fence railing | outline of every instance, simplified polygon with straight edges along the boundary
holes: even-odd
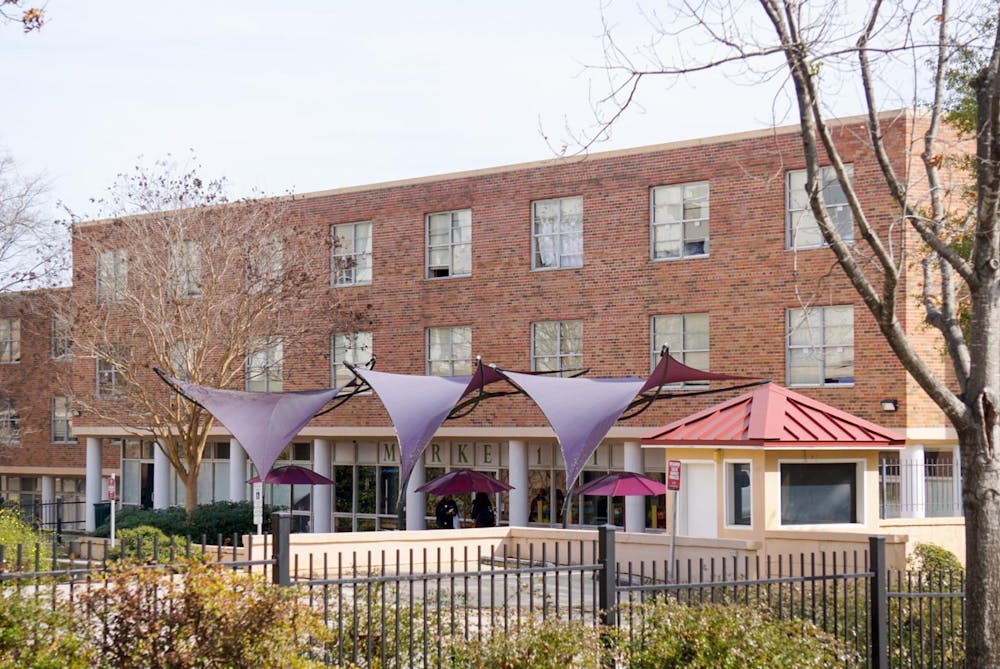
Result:
[[[311,605],[320,612],[333,637],[326,655],[329,664],[410,668],[439,666],[446,650],[443,640],[456,635],[482,640],[497,635],[507,635],[533,620],[554,619],[621,628],[626,635],[643,628],[639,604],[658,597],[688,604],[741,604],[765,609],[777,617],[809,620],[857,652],[864,667],[963,667],[963,621],[964,583],[960,574],[889,571],[885,564],[885,538],[871,537],[867,551],[720,559],[626,563],[615,560],[615,528],[598,528],[596,539],[518,546],[459,548],[440,545],[318,559],[313,555],[304,563],[293,557],[289,540],[291,517],[277,513],[261,559],[252,560],[254,545],[239,547],[237,537],[229,545],[188,542],[130,547],[139,555],[154,555],[147,562],[169,562],[198,550],[236,569],[266,573],[274,583],[300,587]],[[38,546],[0,555],[0,585],[35,586],[55,578],[68,587],[95,587],[94,573],[111,568],[107,558],[59,557],[54,544],[48,554]]]
[[[56,533],[57,538],[61,538],[64,532],[82,532],[85,527],[86,504],[84,498],[73,498],[69,499],[58,499],[53,502],[42,502],[38,499],[33,499],[27,504],[12,502],[8,502],[2,505],[7,508],[16,509],[23,520],[32,526]]]
[[[920,460],[901,460],[882,458],[879,465],[880,518],[885,519],[908,517],[955,517],[963,515],[961,496],[960,470],[953,462],[927,462]]]

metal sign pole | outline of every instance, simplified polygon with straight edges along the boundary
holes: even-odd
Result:
[[[116,497],[116,476],[113,472],[108,479],[108,496],[110,504],[110,542],[112,547],[116,544],[116,505],[115,501]]]
[[[678,508],[678,491],[673,491],[673,500],[671,538],[670,563],[668,574],[668,582],[674,581],[674,571],[677,530]]]

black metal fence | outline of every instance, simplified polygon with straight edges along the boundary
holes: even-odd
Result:
[[[457,634],[475,640],[509,634],[532,620],[555,619],[621,628],[626,635],[642,627],[640,603],[662,597],[688,604],[742,604],[766,609],[778,617],[808,619],[855,650],[866,667],[963,667],[963,621],[964,583],[960,574],[891,571],[886,568],[884,538],[872,537],[867,551],[781,556],[773,559],[743,558],[626,563],[615,560],[615,529],[599,528],[596,540],[552,542],[504,547],[494,550],[438,546],[402,551],[293,560],[288,515],[275,515],[272,538],[261,552],[251,544],[238,549],[235,536],[225,548],[221,536],[214,547],[205,541],[131,547],[150,562],[166,562],[201,552],[236,569],[263,572],[278,584],[299,586],[334,634],[327,659],[330,664],[389,667],[434,667],[441,663],[444,639]],[[57,549],[35,546],[0,555],[0,585],[37,586],[56,577],[64,588],[91,587],[95,573],[108,569],[111,563],[85,555],[62,556]]]

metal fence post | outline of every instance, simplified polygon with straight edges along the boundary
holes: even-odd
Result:
[[[290,572],[290,538],[292,523],[292,517],[290,513],[276,512],[272,514],[272,551],[275,562],[272,574],[272,582],[277,585],[286,586],[291,585]]]
[[[602,567],[598,574],[598,602],[602,624],[609,626],[615,626],[617,621],[617,593],[615,543],[615,526],[605,525],[598,528],[598,549],[599,555],[598,562]]]
[[[889,668],[888,659],[887,639],[888,633],[887,625],[888,609],[887,584],[887,574],[884,536],[870,536],[869,541],[869,568],[873,575],[870,584],[870,623],[871,665],[872,669],[885,669]]]

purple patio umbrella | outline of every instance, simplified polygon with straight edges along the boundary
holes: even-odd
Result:
[[[506,484],[484,473],[471,470],[454,470],[425,484],[416,489],[417,492],[424,492],[439,495],[461,494],[475,492],[497,493],[511,490],[512,486]]]
[[[666,494],[666,485],[637,473],[636,472],[613,472],[580,486],[575,492],[577,494],[595,496],[644,496]],[[623,531],[627,531],[627,528],[623,527]]]
[[[294,485],[333,485],[334,481],[319,473],[298,465],[289,465],[271,469],[264,478],[263,482],[274,484],[290,484],[290,504],[294,509]],[[247,482],[252,483],[262,482],[259,475],[252,478]]]

